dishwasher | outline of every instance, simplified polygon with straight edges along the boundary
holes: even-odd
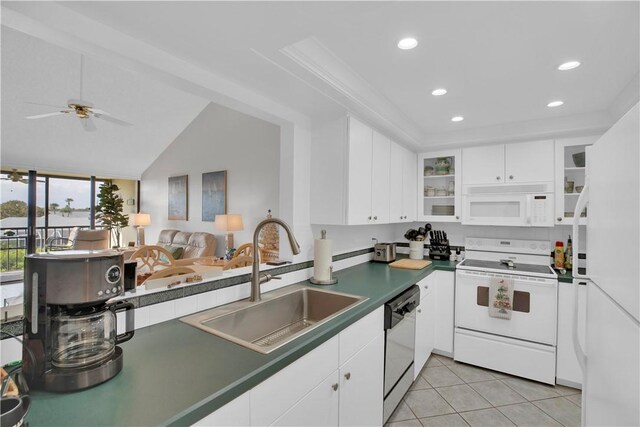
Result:
[[[384,422],[385,424],[410,387],[413,381],[415,338],[415,327],[416,319],[415,310],[420,302],[420,289],[416,284],[385,304],[384,308],[385,346],[384,395]]]

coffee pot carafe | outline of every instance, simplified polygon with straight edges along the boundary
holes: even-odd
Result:
[[[27,256],[25,262],[25,329],[23,349],[24,372],[31,387],[53,391],[73,391],[93,386],[112,378],[122,369],[123,363],[122,349],[116,345],[131,339],[133,335],[133,304],[126,301],[107,302],[123,292],[123,256],[116,251],[61,251],[49,253],[40,253]],[[127,332],[117,335],[117,312],[126,311]]]

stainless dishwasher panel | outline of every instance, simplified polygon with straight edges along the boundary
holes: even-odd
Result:
[[[415,336],[415,329],[416,319],[415,312],[411,312],[404,315],[404,318],[392,328],[386,331],[386,346],[385,367],[384,390],[384,395],[386,397],[414,361]]]

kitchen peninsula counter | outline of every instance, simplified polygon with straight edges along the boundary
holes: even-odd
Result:
[[[337,272],[338,284],[320,288],[368,297],[366,301],[302,336],[268,354],[261,354],[186,324],[177,319],[137,330],[133,339],[121,345],[124,355],[124,368],[117,376],[103,384],[83,391],[62,394],[37,391],[32,392],[33,404],[27,419],[31,426],[107,426],[190,425],[247,391],[337,334],[435,270],[454,271],[456,262],[434,261],[429,267],[421,270],[407,270],[391,268],[386,264],[367,262]],[[300,283],[314,287],[308,281]]]

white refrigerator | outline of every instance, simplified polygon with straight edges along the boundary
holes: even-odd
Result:
[[[583,343],[577,337],[577,313],[574,313],[574,341],[577,355],[584,373],[582,405],[582,424],[589,426],[640,426],[640,208],[640,140],[639,105],[637,104],[591,147],[587,148],[586,185],[577,203],[574,218],[579,218],[582,209],[586,204],[588,213],[586,236],[579,236],[577,223],[572,230],[579,240],[586,237],[587,257],[587,277],[577,275],[577,249],[574,259],[574,275],[589,280],[587,287],[586,337]]]

